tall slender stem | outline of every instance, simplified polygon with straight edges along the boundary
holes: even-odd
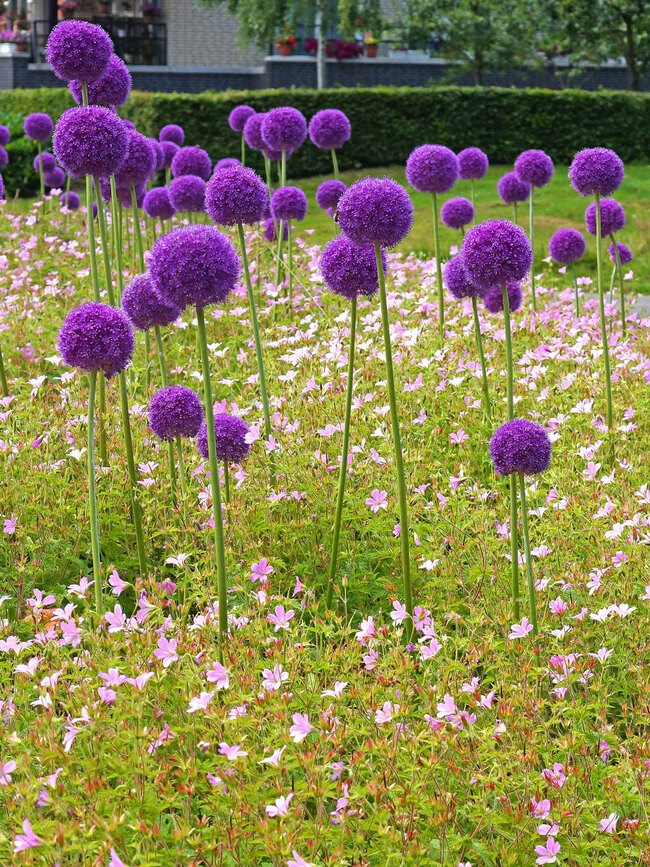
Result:
[[[286,171],[286,149],[282,148],[281,169],[281,185],[282,187],[286,186],[286,180],[287,176]]]
[[[95,473],[94,438],[94,414],[97,377],[97,369],[90,371],[89,378],[88,421],[87,439],[88,449],[88,471],[91,547],[93,570],[94,592],[97,614],[101,615],[102,609],[101,567],[97,511]]]
[[[37,142],[38,156],[39,175],[40,189],[40,197],[44,209],[45,203],[44,198],[45,194],[44,175],[42,161],[42,145],[40,141]]]
[[[276,286],[280,286],[282,277],[283,263],[283,257],[282,252],[283,248],[284,220],[279,220],[276,225],[277,231],[277,259],[276,282]]]
[[[241,165],[245,167],[246,149],[246,144],[245,137],[242,131],[241,140]]]
[[[225,503],[229,505],[230,499],[229,469],[227,461],[224,461],[224,483]]]
[[[507,396],[508,420],[514,419],[514,380],[513,361],[512,340],[510,314],[509,299],[506,285],[504,283],[502,290],[506,352],[507,380]]]
[[[491,422],[491,406],[483,344],[478,313],[476,296],[472,296],[472,304],[475,338],[479,356],[482,375],[483,394],[484,400],[484,409],[488,422]]]
[[[342,452],[332,542],[326,601],[326,609],[330,610],[333,599],[334,583],[336,577],[340,534],[347,470],[347,461],[348,457],[354,370],[354,358],[356,338],[357,308],[357,296],[354,295],[351,301],[350,343],[348,358],[347,385]]]
[[[110,258],[110,250],[108,240],[106,222],[106,217],[102,203],[99,178],[95,178],[94,183],[94,187],[97,194],[97,202],[98,222],[102,247],[104,266],[104,275],[107,289],[110,299],[113,294],[113,283]]]
[[[536,297],[535,274],[535,251],[534,228],[534,187],[531,186],[529,202],[529,237],[533,255],[531,267],[531,278],[532,300],[533,309],[537,310]]]
[[[437,192],[432,193],[433,215],[434,243],[434,249],[436,261],[436,266],[438,293],[439,309],[439,326],[441,336],[444,337],[444,300],[442,274],[442,268],[439,237],[438,204],[437,199]]]
[[[5,370],[3,354],[2,345],[0,345],[0,383],[2,387],[3,394],[5,397],[9,397],[9,392],[8,383]]]
[[[573,264],[572,269],[574,289],[575,311],[576,317],[580,316],[579,303],[579,294],[575,264]]]
[[[511,474],[509,479],[510,487],[510,526],[511,548],[511,583],[514,606],[515,618],[519,619],[520,613],[519,584],[519,554],[518,543],[519,539],[517,509],[517,488],[515,475]],[[506,350],[507,378],[507,417],[510,422],[514,417],[514,380],[512,342],[509,299],[505,283],[502,288]]]
[[[336,152],[334,148],[331,149],[331,154],[333,166],[334,178],[338,181],[340,178],[338,163]]]
[[[524,474],[519,472],[519,485],[521,502],[522,522],[525,555],[527,572],[527,576],[531,622],[533,626],[533,635],[537,635],[538,629],[536,606],[535,591],[529,540],[528,517]]]
[[[160,326],[155,325],[154,330],[162,387],[166,388],[168,384],[167,368]],[[174,442],[171,440],[167,442],[169,467],[172,497],[176,501],[176,472],[174,450]]]
[[[407,628],[407,636],[410,642],[413,636],[413,607],[410,564],[408,514],[406,486],[394,378],[388,309],[383,264],[380,245],[376,241],[375,249],[382,317],[383,334],[386,359],[387,385],[388,389],[396,466],[400,519],[400,537],[405,604],[408,615]]]
[[[184,498],[186,498],[188,494],[186,473],[183,455],[182,439],[179,435],[176,439],[176,445],[178,457],[179,471],[181,490]]]
[[[513,213],[514,221],[515,225],[518,225],[518,212],[517,201],[513,202]]]
[[[120,371],[119,378],[120,402],[123,433],[127,460],[127,467],[130,484],[131,507],[135,532],[139,566],[141,577],[145,577],[147,567],[142,518],[142,510],[137,491],[137,478],[130,421],[126,375],[125,371]]]
[[[90,270],[94,301],[101,302],[100,294],[93,210],[93,190],[91,177],[87,174],[85,178],[86,196],[87,226],[90,257]],[[99,444],[100,455],[103,465],[108,465],[107,438],[105,424],[106,411],[105,390],[105,378],[103,370],[100,374],[99,389],[99,410],[98,414]],[[110,302],[111,298],[110,289],[107,287]]]
[[[595,199],[596,208],[597,284],[599,300],[599,313],[603,348],[606,394],[606,421],[610,436],[612,431],[613,412],[612,401],[611,377],[609,351],[607,335],[607,325],[605,315],[603,279],[602,244],[601,229],[601,215],[600,196],[596,192]]]
[[[619,278],[622,330],[624,337],[626,334],[626,320],[625,299],[624,280],[619,250],[614,233],[611,234],[612,243],[614,247],[616,263],[616,268]]]
[[[471,202],[474,209],[475,207],[475,181],[473,177],[471,180]],[[474,221],[473,222],[477,221],[476,220],[475,215],[474,217]]]
[[[288,253],[288,292],[290,312],[290,319],[292,318],[293,310],[293,256],[292,233],[292,224],[290,220],[287,221],[288,229],[287,251]]]

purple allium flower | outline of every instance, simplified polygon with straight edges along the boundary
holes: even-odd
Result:
[[[407,193],[401,185],[389,178],[376,178],[372,177],[357,181],[345,191],[338,203],[340,229],[352,240],[359,245],[379,243],[382,247],[392,247],[399,243],[410,231],[413,220],[413,205]]]
[[[486,175],[489,165],[488,157],[483,151],[476,147],[470,147],[459,152],[457,156],[459,168],[459,177],[464,180],[481,179]]]
[[[619,257],[621,265],[629,263],[634,259],[630,248],[623,244],[616,241],[616,246],[618,249]],[[608,252],[611,260],[616,265],[616,258],[615,245],[611,243],[608,248]]]
[[[122,119],[122,122],[125,127],[130,130],[135,130],[136,128],[134,123],[129,119]]]
[[[615,232],[619,231],[625,226],[626,220],[624,209],[616,200],[609,198],[600,199],[601,222],[601,236],[605,237]],[[596,215],[596,202],[590,203],[585,212],[585,223],[588,232],[595,237],[597,232]]]
[[[251,107],[247,105],[239,105],[232,110],[229,115],[228,122],[231,129],[236,132],[241,133],[243,132],[246,122],[249,118],[255,114],[255,110]]]
[[[69,210],[74,211],[78,210],[81,204],[79,195],[73,191],[69,191],[67,194],[63,193],[60,197],[60,202],[62,207],[67,207]]]
[[[183,129],[179,125],[173,124],[169,124],[162,127],[159,133],[159,140],[161,143],[170,142],[174,144],[178,147],[182,147],[185,137]]]
[[[106,108],[97,106],[71,108],[63,113],[56,126],[53,141],[53,149],[59,164],[73,177],[81,177],[87,174],[104,178],[109,177],[121,166],[126,156],[128,145],[128,133],[121,121],[113,112]]]
[[[536,149],[533,149],[522,152],[517,158],[514,165],[515,172],[519,179],[535,187],[541,187],[546,185],[550,180],[554,172],[554,166],[552,160],[544,151]]]
[[[250,428],[243,419],[228,413],[217,413],[214,417],[214,425],[217,459],[227,463],[240,464],[248,454],[251,445],[245,440]],[[203,421],[197,439],[198,450],[204,459],[208,459],[207,423]]]
[[[60,352],[66,364],[87,371],[102,370],[108,378],[122,371],[128,364],[132,356],[134,345],[134,339],[130,324],[126,316],[121,310],[101,303],[92,302],[83,304],[69,313],[64,322],[59,333],[58,343]]]
[[[210,178],[212,171],[212,163],[208,154],[204,149],[195,146],[181,147],[173,158],[171,165],[171,169],[173,177],[179,177],[185,175],[195,175],[206,181]]]
[[[262,149],[262,151],[266,157],[270,162],[280,162],[282,157],[282,151],[278,150],[265,146]],[[286,154],[287,160],[291,155],[293,151],[291,149],[287,149]]]
[[[155,326],[166,327],[177,320],[181,312],[177,306],[170,303],[159,296],[154,289],[149,274],[139,274],[125,287],[122,297],[122,308],[135,328],[141,331],[147,331]]]
[[[376,256],[374,245],[359,246],[342,234],[329,241],[323,250],[320,262],[321,273],[326,284],[332,292],[350,299],[360,295],[371,296],[379,290]],[[387,269],[385,255],[382,250],[382,259],[384,271]]]
[[[64,171],[56,165],[55,168],[50,171],[44,172],[44,185],[50,188],[61,188],[65,184],[66,178]]]
[[[263,229],[263,236],[268,242],[272,243],[277,241],[277,236],[275,220],[272,217],[264,220]],[[289,236],[289,224],[286,220],[282,222],[283,230],[283,241],[287,241]]]
[[[515,419],[505,423],[495,432],[490,441],[490,453],[496,472],[500,475],[508,475],[521,472],[528,476],[544,472],[550,464],[552,446],[546,430],[537,423],[522,419]]]
[[[9,159],[7,151],[2,147],[0,145],[0,170],[4,169],[8,163]]]
[[[149,413],[149,425],[157,437],[164,441],[171,441],[179,437],[193,438],[197,436],[201,427],[204,415],[202,404],[197,394],[191,388],[180,386],[170,386],[161,389],[154,394],[150,402]]]
[[[176,211],[170,200],[169,188],[165,187],[156,187],[149,190],[145,195],[143,205],[146,214],[152,218],[159,218],[165,220],[170,219]]]
[[[443,274],[444,282],[449,291],[456,299],[460,300],[464,298],[481,297],[485,294],[484,290],[480,290],[471,283],[463,267],[462,260],[460,255],[456,255],[446,264]]]
[[[112,41],[104,29],[88,22],[79,20],[66,20],[56,25],[49,35],[46,48],[47,60],[56,76],[65,81],[77,80],[82,83],[89,84],[98,80],[105,72],[113,51]]]
[[[160,145],[163,155],[163,168],[170,168],[174,157],[180,149],[174,142],[168,141],[162,141]]]
[[[241,166],[241,161],[235,158],[226,157],[218,160],[214,167],[214,172],[220,171],[224,169],[233,167],[234,166]]]
[[[344,113],[337,109],[326,109],[318,112],[313,116],[309,124],[309,135],[311,140],[317,148],[328,150],[341,148],[345,142],[349,140],[351,133],[350,121]]]
[[[440,216],[443,224],[450,228],[458,230],[473,221],[475,211],[471,201],[463,197],[455,197],[445,202],[441,207]]]
[[[307,127],[305,118],[299,110],[286,106],[272,109],[262,118],[261,133],[265,145],[278,151],[293,151],[301,145],[307,136]]]
[[[196,224],[176,229],[158,239],[152,248],[149,261],[150,275],[156,291],[166,301],[183,309],[189,304],[203,307],[209,304],[222,303],[235,287],[240,273],[240,261],[233,245],[229,239],[214,227]]]
[[[257,113],[248,118],[244,126],[243,133],[246,144],[252,149],[257,150],[262,150],[265,146],[261,131],[262,122],[266,116],[266,113]]]
[[[127,67],[123,60],[115,55],[111,55],[104,73],[95,81],[88,85],[88,101],[90,105],[99,105],[107,107],[119,106],[125,103],[130,93],[132,85],[132,79]],[[83,105],[82,82],[73,79],[68,86],[77,105]]]
[[[53,128],[53,122],[50,116],[44,113],[32,113],[25,118],[24,125],[24,131],[27,137],[35,141],[43,142],[48,140],[52,134]]]
[[[531,188],[530,184],[520,179],[515,172],[508,172],[500,178],[497,184],[497,192],[502,201],[506,204],[512,204],[526,201],[530,194]]]
[[[128,140],[128,148],[126,156],[116,173],[116,184],[128,189],[132,183],[136,186],[147,182],[153,174],[156,160],[154,151],[149,139],[136,130],[126,129]]]
[[[152,176],[157,172],[164,168],[165,160],[165,156],[162,148],[159,142],[154,138],[148,136],[148,140],[153,150],[155,161]]]
[[[40,155],[36,155],[33,163],[35,172],[39,172],[39,161],[43,171],[44,172],[52,171],[56,166],[56,161],[53,155],[47,151],[43,151]]]
[[[10,130],[4,125],[0,124],[0,146],[3,147],[7,145],[10,142],[11,138]]]
[[[576,154],[569,169],[569,178],[574,189],[583,196],[599,194],[601,196],[609,196],[618,189],[624,179],[624,166],[622,160],[614,151],[600,147],[581,150]]]
[[[343,182],[336,180],[327,180],[319,185],[316,192],[316,201],[320,209],[326,210],[336,208],[341,197],[347,188]]]
[[[406,178],[410,185],[419,192],[436,193],[444,193],[453,187],[459,175],[459,168],[457,156],[446,146],[425,144],[414,149],[407,159],[406,168]]]
[[[239,165],[217,171],[209,180],[206,191],[206,210],[213,221],[219,225],[230,226],[241,224],[251,225],[258,222],[262,219],[268,205],[269,197],[267,186],[253,170]]]
[[[489,290],[483,297],[484,304],[486,308],[490,313],[497,314],[503,312],[503,295],[501,286],[496,286]],[[521,287],[519,282],[513,281],[509,281],[505,284],[508,296],[508,304],[510,312],[513,313],[520,309],[523,298]]]
[[[117,189],[118,198],[122,204],[123,208],[128,209],[132,208],[132,200],[131,187],[119,186],[115,189]],[[136,197],[136,203],[138,207],[142,207],[146,193],[146,183],[142,182],[134,185]],[[110,201],[110,191],[107,200]]]
[[[464,238],[460,253],[463,265],[470,281],[480,289],[488,290],[509,281],[522,280],[531,268],[533,257],[530,241],[522,229],[507,220],[489,220],[472,227]]]
[[[582,234],[577,230],[570,228],[561,229],[554,233],[549,242],[549,254],[558,264],[567,265],[573,263],[583,256],[586,250],[586,243]]]
[[[307,212],[308,205],[306,196],[299,187],[288,186],[277,189],[273,194],[270,205],[272,216],[277,220],[295,220],[299,221],[303,220]]]
[[[194,175],[184,175],[172,180],[169,186],[169,197],[171,204],[176,212],[205,212],[206,196],[206,184],[203,179]]]

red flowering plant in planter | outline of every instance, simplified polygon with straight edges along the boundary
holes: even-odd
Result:
[[[338,39],[328,40],[326,44],[326,57],[338,60],[353,59],[363,54],[363,46],[356,41],[349,41]],[[315,56],[318,49],[318,39],[312,37],[307,39],[303,43],[303,48],[310,55]]]

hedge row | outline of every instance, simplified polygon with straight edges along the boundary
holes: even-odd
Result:
[[[228,114],[235,105],[245,102],[261,112],[288,103],[301,110],[308,119],[321,108],[336,107],[344,111],[352,122],[353,136],[340,152],[339,163],[343,170],[403,163],[414,146],[428,141],[443,143],[457,151],[472,144],[485,150],[494,164],[510,164],[525,148],[536,147],[547,151],[558,163],[568,163],[579,148],[598,145],[614,148],[624,160],[645,161],[650,153],[650,94],[632,92],[448,87],[412,88],[345,88],[320,91],[302,89],[190,94],[134,92],[122,111],[141,131],[154,136],[165,123],[178,122],[185,129],[187,142],[205,147],[214,159],[239,155],[239,138],[227,125]],[[0,98],[0,112],[14,112],[22,116],[32,111],[45,111],[56,117],[72,103],[67,89],[6,90]],[[290,176],[300,177],[330,172],[330,157],[307,143],[290,160]],[[250,163],[260,171],[264,165],[254,154]],[[15,170],[8,168],[10,190]]]

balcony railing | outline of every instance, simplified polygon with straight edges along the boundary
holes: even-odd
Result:
[[[115,53],[129,66],[152,65],[167,65],[167,48],[166,23],[158,21],[151,23],[132,17],[97,16],[92,21],[107,31],[113,41]],[[45,47],[51,29],[48,22],[44,20],[31,21],[31,39],[32,61],[40,63],[46,63]]]

